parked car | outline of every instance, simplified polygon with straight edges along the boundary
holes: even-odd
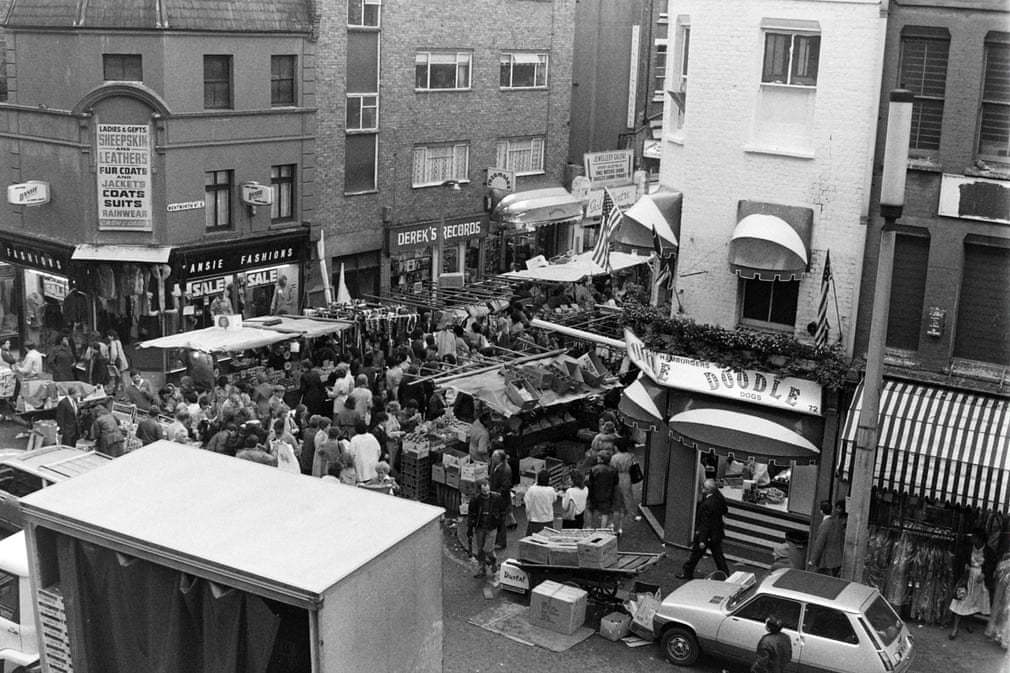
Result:
[[[782,631],[792,639],[792,658],[789,671],[812,670],[836,673],[904,673],[910,667],[913,651],[911,635],[904,623],[878,591],[868,586],[824,575],[792,569],[779,569],[758,583],[751,573],[742,581],[691,580],[667,596],[655,614],[653,628],[667,659],[675,665],[691,666],[703,653],[749,665],[754,662],[757,643],[766,632],[765,619],[774,614],[783,622]]]

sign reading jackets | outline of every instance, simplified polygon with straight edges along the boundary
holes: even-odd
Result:
[[[488,230],[487,215],[481,215],[447,219],[444,223],[434,222],[419,223],[388,229],[388,246],[390,255],[396,255],[409,250],[437,245],[441,242],[445,244],[456,244],[472,238],[485,238]]]
[[[819,383],[794,377],[785,377],[755,370],[725,368],[711,362],[647,350],[643,341],[628,330],[624,330],[628,356],[635,365],[655,382],[660,385],[812,415],[821,416],[822,389]]]
[[[96,148],[97,159],[98,215],[100,230],[137,230],[148,231],[152,230],[151,205],[151,163],[150,130],[148,125],[120,124],[98,124]]]

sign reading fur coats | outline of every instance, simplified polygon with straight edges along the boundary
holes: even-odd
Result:
[[[151,171],[150,130],[147,124],[97,124],[96,151],[99,229],[106,229],[150,231],[152,227],[151,210]]]
[[[812,415],[821,416],[822,386],[816,382],[794,377],[785,377],[755,370],[725,368],[711,362],[652,351],[646,348],[644,342],[628,330],[624,330],[628,357],[638,368],[659,385],[687,390]]]

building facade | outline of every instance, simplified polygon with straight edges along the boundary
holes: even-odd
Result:
[[[59,330],[87,331],[116,329],[125,342],[207,324],[209,304],[216,296],[231,304],[231,312],[252,315],[270,312],[276,283],[284,275],[295,299],[281,308],[297,312],[305,286],[304,267],[311,255],[312,180],[314,145],[313,19],[307,2],[237,3],[233,8],[182,3],[46,2],[30,0],[13,4],[5,19],[7,100],[0,104],[0,148],[10,159],[0,169],[0,179],[8,188],[7,202],[0,207],[0,292],[4,313],[0,337],[47,343]]]
[[[563,249],[571,234],[552,225],[515,235],[491,224],[488,214],[492,205],[485,182],[488,168],[509,170],[509,189],[520,192],[562,185],[567,157],[575,0],[470,3],[464,13],[447,12],[441,2],[380,3],[376,0],[317,3],[320,13],[317,73],[319,111],[316,196],[330,270],[336,284],[341,266],[352,298],[388,291],[419,291],[438,277],[442,283],[465,283],[497,272],[539,246]]]

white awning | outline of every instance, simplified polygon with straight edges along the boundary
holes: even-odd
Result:
[[[733,270],[739,275],[746,278],[758,277],[763,280],[796,280],[805,272],[808,262],[808,255],[806,247],[798,232],[786,221],[774,215],[755,213],[742,218],[735,227],[730,244],[730,259]]]
[[[229,329],[215,326],[152,339],[135,344],[138,348],[185,349],[199,350],[210,353],[223,352],[238,352],[249,349],[257,348],[299,337],[299,333],[289,332],[285,333],[273,330],[254,327],[244,327]]]
[[[560,222],[581,220],[583,213],[582,203],[574,198],[568,191],[561,187],[552,187],[512,193],[502,198],[492,215],[493,219],[522,228],[532,229],[538,226]]]
[[[587,251],[576,256],[569,262],[561,264],[551,264],[534,268],[501,274],[507,278],[523,280],[538,280],[550,282],[577,282],[588,276],[599,276],[649,262],[652,256],[636,255],[616,251],[610,253],[611,271],[607,271],[592,260],[592,251]]]
[[[165,246],[126,245],[114,244],[81,244],[76,246],[70,259],[78,261],[112,261],[157,264],[164,264],[168,262],[172,247]]]
[[[261,329],[267,329],[296,336],[303,336],[307,338],[314,338],[343,331],[354,326],[350,321],[292,316],[263,316],[243,319],[243,326]]]
[[[697,408],[681,411],[670,418],[670,428],[679,434],[692,440],[723,447],[744,446],[763,455],[777,457],[798,457],[815,456],[820,453],[819,449],[805,437],[788,427],[754,414],[737,412],[718,408]]]
[[[644,227],[650,232],[654,231],[659,238],[663,248],[675,248],[679,246],[678,240],[665,216],[658,207],[651,195],[646,194],[642,196],[629,208],[623,212],[624,218],[630,218]]]

